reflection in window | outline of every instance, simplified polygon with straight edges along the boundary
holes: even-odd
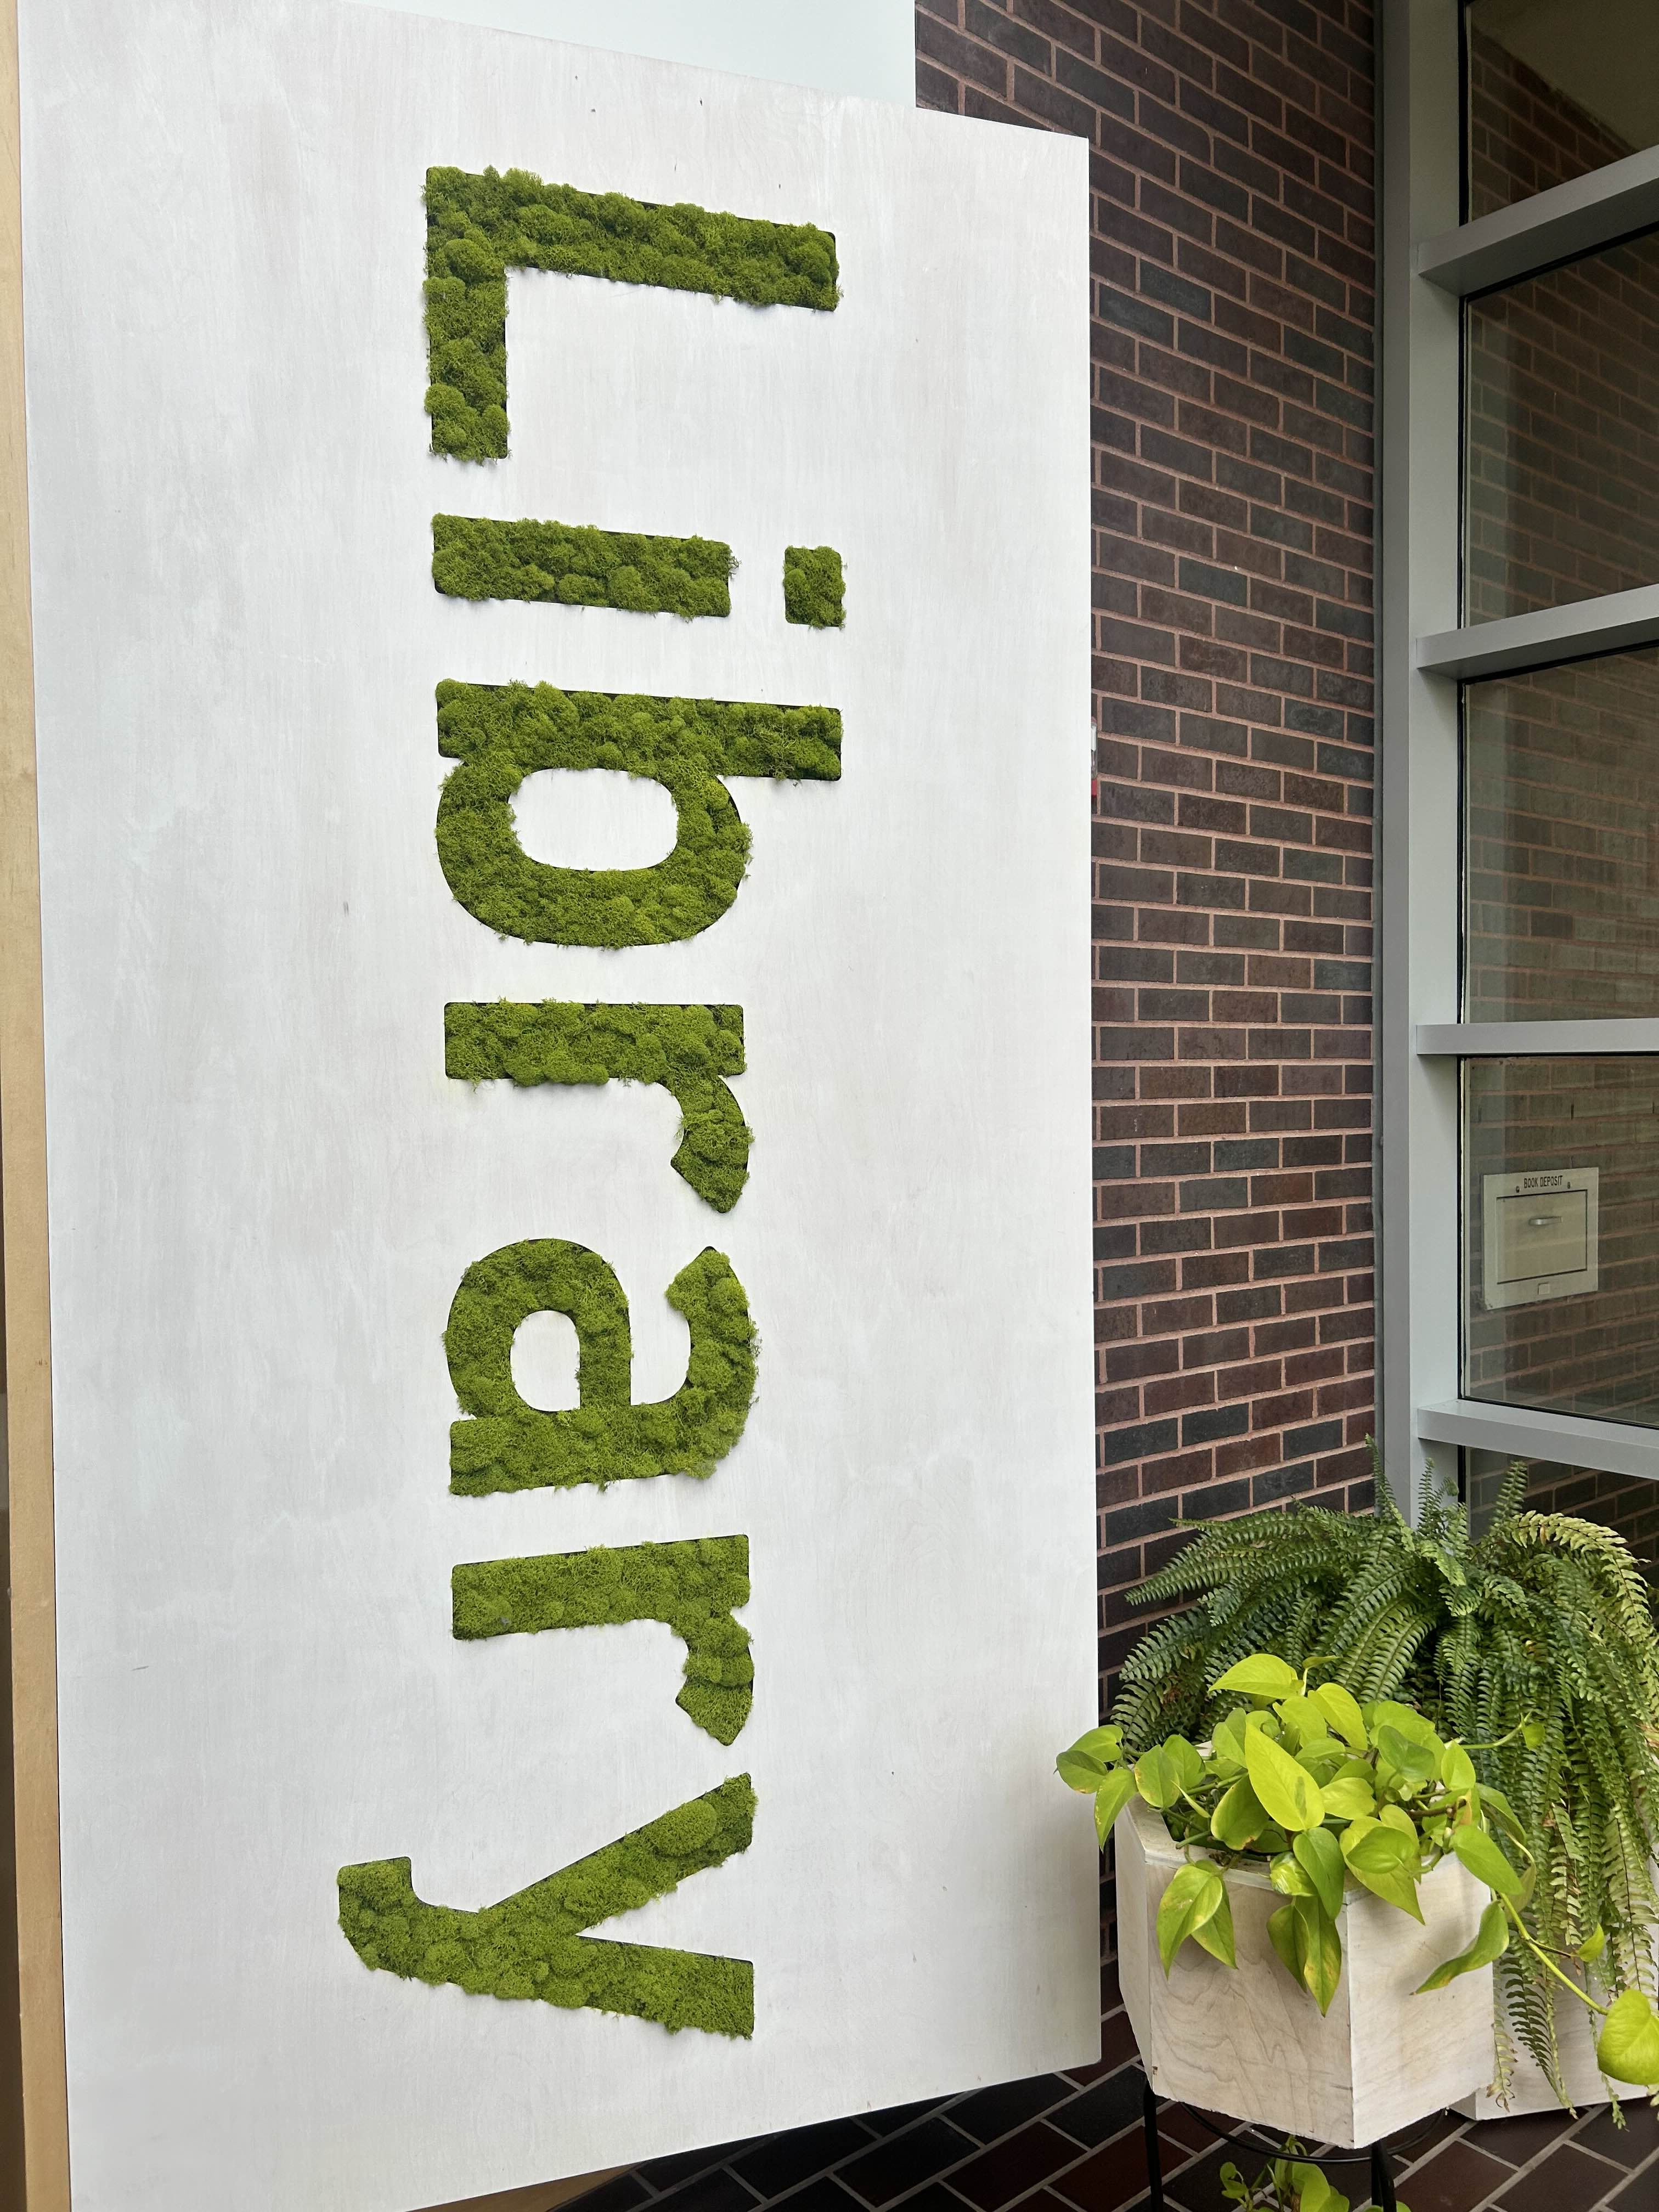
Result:
[[[1578,600],[1659,580],[1659,234],[1649,233],[1473,300],[1466,307],[1465,379],[1464,603],[1468,623]]]
[[[1466,1060],[1462,1066],[1464,1395],[1488,1401],[1659,1427],[1659,1057],[1538,1057]],[[1488,1233],[1504,1236],[1504,1249],[1487,1253]],[[1530,1277],[1528,1252],[1542,1253]],[[1522,1195],[1531,1203],[1500,1205]]]
[[[1651,0],[1473,0],[1466,9],[1468,107],[1467,215],[1473,220],[1659,142],[1659,9]]]
[[[1644,1478],[1624,1476],[1535,1459],[1528,1465],[1524,1505],[1528,1510],[1571,1513],[1610,1528],[1624,1538],[1650,1581],[1659,1577],[1659,1486]],[[1506,1454],[1471,1448],[1463,1454],[1465,1492],[1474,1533],[1479,1537],[1490,1525],[1498,1493],[1510,1463]]]
[[[1649,649],[1468,684],[1464,688],[1464,1018],[1470,1021],[1659,1017],[1659,649]]]

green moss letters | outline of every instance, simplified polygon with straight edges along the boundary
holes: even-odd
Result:
[[[724,1077],[744,1072],[743,1010],[736,1006],[585,1005],[553,1001],[524,1004],[502,1001],[491,1004],[451,1002],[445,1009],[446,1070],[450,1078],[473,1082],[505,1079],[524,1086],[548,1084],[599,1085],[613,1080],[664,1085],[681,1107],[681,1135],[671,1164],[708,1204],[722,1213],[734,1206],[746,1182],[752,1134]]]
[[[668,1400],[636,1406],[630,1396],[631,1340],[626,1297],[612,1269],[597,1253],[564,1240],[545,1238],[501,1248],[468,1267],[452,1304],[445,1341],[453,1388],[467,1416],[451,1429],[451,1490],[470,1495],[682,1474],[705,1478],[742,1435],[756,1385],[756,1334],[743,1289],[724,1255],[708,1248],[676,1276],[665,1296],[688,1322],[691,1338],[687,1380]],[[514,1334],[527,1315],[542,1310],[567,1313],[575,1324],[579,1342],[578,1408],[551,1413],[527,1406],[513,1384],[510,1360]]]
[[[736,566],[729,546],[716,541],[619,532],[553,522],[494,520],[440,514],[433,516],[434,586],[447,595],[477,600],[520,600],[609,607],[644,613],[672,612],[685,618],[730,616],[729,579]]]
[[[812,548],[791,546],[785,549],[783,579],[786,617],[790,623],[823,628],[845,626],[844,580],[841,556],[834,548],[825,546]]]
[[[442,786],[435,828],[440,860],[454,896],[469,913],[501,933],[532,941],[617,947],[688,939],[711,926],[732,906],[748,862],[749,836],[721,776],[832,781],[840,777],[841,716],[833,709],[559,691],[548,684],[492,687],[446,681],[437,687],[440,752],[460,763]],[[649,868],[584,871],[534,861],[521,850],[510,802],[526,775],[550,768],[615,769],[660,782],[674,799],[678,839],[669,856]]]
[[[746,1850],[751,1839],[755,1797],[746,1775],[733,1779],[493,1906],[467,1911],[425,1904],[413,1892],[411,1861],[401,1857],[342,1868],[337,1878],[341,1926],[361,1960],[372,1968],[499,1998],[535,2000],[568,2008],[588,2008],[659,2022],[672,2031],[689,2027],[746,2039],[753,2034],[753,1968],[749,1961],[588,1937],[583,1932],[674,1889],[681,1881]]]
[[[459,1565],[452,1573],[453,1635],[466,1639],[650,1620],[665,1624],[685,1644],[684,1681],[676,1702],[700,1728],[728,1746],[741,1730],[750,1711],[754,1669],[747,1631],[732,1617],[750,1598],[747,1537],[737,1535]]]
[[[542,181],[524,170],[471,173],[447,167],[428,171],[426,317],[429,356],[427,399],[434,452],[473,461],[501,458],[507,453],[506,317],[507,268],[532,268],[728,297],[757,307],[780,305],[830,311],[837,303],[837,265],[834,237],[810,224],[791,225],[711,212],[692,205],[658,206],[612,193],[599,196]]]

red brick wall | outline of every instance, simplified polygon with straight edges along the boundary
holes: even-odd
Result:
[[[1094,149],[1092,211],[1097,720],[1097,1312],[1103,1668],[1113,1669],[1139,1629],[1127,1590],[1175,1546],[1175,1521],[1304,1495],[1340,1507],[1366,1503],[1373,1366],[1370,1213],[1372,85],[1370,12],[1361,0],[920,0],[918,84],[923,105],[1087,135]]]

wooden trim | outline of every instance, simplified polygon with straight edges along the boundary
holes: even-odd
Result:
[[[15,1914],[15,1800],[12,1786],[12,1751],[9,1594],[0,1615],[0,2203],[22,2205],[25,2200],[22,2096]],[[9,1547],[9,1516],[0,1512],[0,1558]],[[4,1423],[4,1399],[0,1395],[0,1426]]]
[[[58,1783],[57,1674],[42,998],[23,352],[20,121],[16,0],[0,0],[0,1213],[3,1225],[10,1505],[11,1636],[17,1904],[27,2212],[70,2212],[64,2035]]]
[[[553,2212],[603,2185],[626,2169],[617,2168],[570,2177],[564,2179],[459,2201],[429,2209],[429,2212]]]

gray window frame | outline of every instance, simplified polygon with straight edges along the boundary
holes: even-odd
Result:
[[[1462,301],[1659,222],[1659,148],[1644,151],[1473,222],[1462,223],[1462,0],[1389,0],[1378,11],[1378,141],[1380,151],[1379,635],[1378,1255],[1379,1439],[1395,1480],[1408,1471],[1412,1510],[1419,1506],[1429,1460],[1444,1481],[1456,1448],[1480,1448],[1659,1481],[1659,1430],[1483,1402],[1462,1396],[1460,1071],[1463,1060],[1480,1055],[1659,1054],[1659,1019],[1465,1024],[1460,1015],[1460,684],[1465,680],[1659,642],[1659,584],[1468,627],[1459,626]]]

